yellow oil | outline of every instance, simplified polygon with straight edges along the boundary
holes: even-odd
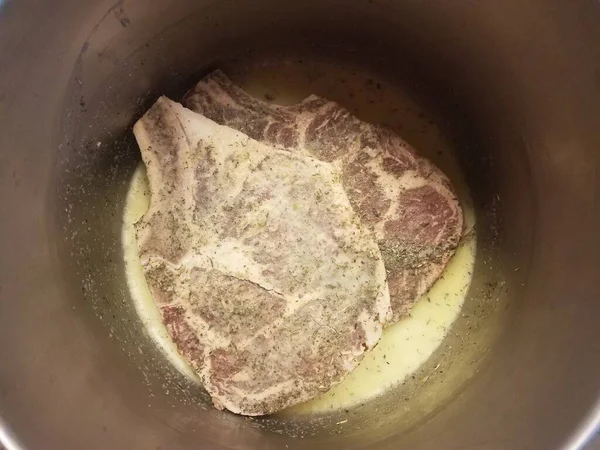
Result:
[[[234,80],[253,95],[282,104],[294,103],[313,93],[335,100],[347,107],[364,120],[390,125],[420,150],[408,137],[415,136],[426,150],[425,154],[451,177],[463,205],[467,230],[474,227],[474,215],[468,191],[451,151],[432,122],[428,120],[401,90],[355,68],[318,62],[290,61],[246,67],[242,71],[233,73]],[[318,398],[291,408],[290,412],[300,414],[319,414],[347,408],[363,403],[397,385],[417,370],[439,346],[459,314],[469,286],[475,259],[475,239],[467,239],[461,245],[438,281],[416,304],[409,317],[385,329],[383,336],[377,347],[367,354],[359,366],[339,384]],[[177,351],[161,321],[160,314],[151,297],[139,260],[133,224],[145,213],[149,203],[149,190],[144,168],[140,166],[134,173],[125,205],[122,238],[128,285],[137,311],[149,334],[165,355],[180,372],[198,383],[198,378]]]
[[[126,272],[126,279],[135,308],[150,337],[173,365],[183,374],[199,383],[199,379],[193,370],[179,354],[162,321],[159,309],[154,302],[147,284],[139,256],[134,225],[143,215],[149,207],[150,193],[145,167],[141,164],[134,173],[127,196],[124,211],[122,234],[122,242]]]

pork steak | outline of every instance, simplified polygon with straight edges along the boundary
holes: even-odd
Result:
[[[439,276],[455,251],[463,231],[463,217],[461,207],[448,178],[428,160],[420,156],[404,141],[389,129],[363,122],[334,102],[312,95],[300,103],[292,106],[277,106],[254,98],[231,82],[221,71],[216,70],[200,81],[185,97],[184,105],[219,123],[236,129],[261,142],[312,155],[320,160],[333,163],[342,172],[342,183],[353,207],[364,223],[373,228],[386,266],[393,315],[390,322],[395,322],[407,315],[420,296],[427,291]]]
[[[163,97],[136,123],[134,130],[147,170],[151,195],[149,210],[136,225],[139,253],[148,285],[165,324],[178,349],[198,373],[216,407],[247,415],[269,414],[319,395],[341,380],[379,340],[390,306],[384,264],[373,233],[356,215],[343,188],[340,174],[331,164],[312,157],[272,148],[228,127],[222,126]]]

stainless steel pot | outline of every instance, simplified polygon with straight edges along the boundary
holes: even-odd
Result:
[[[361,449],[578,449],[592,436],[600,416],[600,5],[593,1],[427,2],[404,0],[270,2],[266,0],[91,1],[57,0],[52,2],[0,0],[0,178],[2,214],[0,229],[0,440],[10,449]],[[211,409],[205,394],[178,374],[152,345],[133,310],[125,283],[120,243],[120,220],[127,183],[140,156],[130,133],[131,125],[160,93],[177,98],[206,70],[243,58],[258,59],[291,54],[338,59],[370,67],[408,89],[454,143],[476,202],[479,257],[464,313],[443,345],[421,371],[428,374],[435,363],[447,369],[422,384],[421,376],[376,401],[342,414],[350,420],[342,428],[336,415],[307,418],[280,416],[250,420]],[[408,139],[419,149],[419,136]]]

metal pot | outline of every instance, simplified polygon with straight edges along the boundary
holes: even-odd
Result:
[[[0,229],[0,439],[9,449],[360,449],[552,449],[581,447],[592,435],[600,417],[600,251],[600,45],[600,5],[592,1],[421,2],[396,0],[272,2],[265,0],[92,1],[60,0],[45,2],[8,0],[0,3],[0,175],[2,218]],[[428,375],[437,364],[445,367],[424,383],[420,375],[379,399],[345,413],[346,427],[338,427],[339,415],[303,418],[280,415],[252,420],[211,409],[206,394],[174,370],[151,343],[131,305],[125,282],[120,237],[122,210],[128,182],[140,156],[130,131],[133,123],[161,93],[178,99],[207,70],[245,59],[258,61],[290,54],[347,61],[377,72],[410,91],[455,147],[474,198],[478,220],[478,254],[472,286],[461,316],[442,346],[421,370]],[[406,138],[418,148],[421,143],[417,134]]]

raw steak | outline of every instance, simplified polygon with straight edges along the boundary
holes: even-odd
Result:
[[[191,109],[217,122],[239,130],[259,141],[312,155],[320,160],[333,163],[342,171],[342,182],[352,205],[365,224],[373,228],[386,266],[394,322],[407,315],[420,296],[427,291],[439,276],[458,245],[463,226],[462,210],[451,185],[446,176],[429,161],[421,157],[403,140],[386,128],[362,122],[336,103],[311,95],[299,104],[288,106],[273,105],[252,97],[231,82],[222,72],[217,70],[205,77],[186,96],[184,103]]]
[[[375,238],[355,214],[340,181],[342,175],[329,163],[262,144],[231,128],[222,126],[163,97],[133,127],[148,173],[151,195],[150,208],[136,226],[140,257],[148,284],[169,332],[180,352],[199,374],[216,407],[247,415],[269,414],[319,395],[341,380],[379,340],[390,306],[384,265]]]

